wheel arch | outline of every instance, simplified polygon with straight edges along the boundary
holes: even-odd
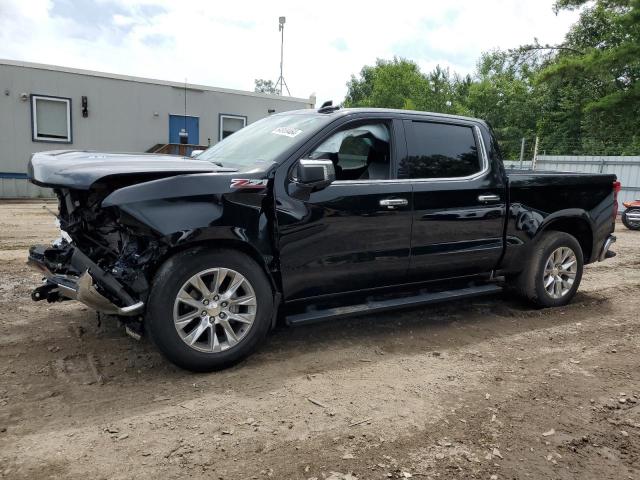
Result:
[[[585,264],[590,263],[593,254],[594,238],[592,222],[590,221],[586,212],[549,216],[541,226],[536,234],[536,238],[540,238],[542,234],[548,231],[557,231],[564,232],[571,235],[576,238],[581,247]]]
[[[178,244],[170,247],[166,253],[157,262],[156,270],[170,258],[177,254],[181,253],[188,250],[199,249],[226,249],[239,251],[253,259],[260,267],[269,280],[274,294],[281,294],[281,289],[279,279],[269,267],[270,259],[266,258],[250,243],[234,239],[204,239],[191,242]]]
[[[250,243],[234,239],[222,238],[224,239],[203,239],[171,246],[164,255],[157,260],[155,266],[152,276],[155,276],[170,259],[181,253],[191,250],[204,249],[225,249],[238,251],[246,255],[252,259],[257,263],[268,280],[272,291],[274,312],[272,320],[271,328],[275,327],[277,322],[279,307],[282,300],[282,289],[279,275],[269,268],[270,259],[266,258]]]

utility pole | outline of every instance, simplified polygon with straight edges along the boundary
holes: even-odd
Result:
[[[280,76],[277,81],[275,87],[277,89],[279,84],[280,90],[280,95],[283,96],[283,87],[286,88],[287,92],[289,96],[291,95],[288,86],[285,81],[283,75],[283,56],[284,34],[284,26],[286,21],[286,17],[282,16],[279,19],[279,30],[281,33],[281,49],[280,72]]]
[[[525,138],[523,137],[521,141],[520,160],[520,169],[524,168],[523,167],[524,152],[525,144]]]
[[[536,136],[535,140],[533,157],[532,160],[532,168],[530,169],[535,170],[536,168],[537,158],[538,152],[539,138],[540,137]]]

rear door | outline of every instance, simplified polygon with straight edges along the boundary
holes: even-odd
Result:
[[[407,145],[407,154],[399,163],[399,177],[413,179],[413,219],[411,257],[409,276],[411,281],[430,280],[477,274],[490,271],[497,265],[503,250],[503,233],[506,204],[506,192],[503,178],[498,169],[491,168],[480,125],[465,120],[445,121],[439,118],[429,119],[404,120],[404,127]]]
[[[396,284],[405,282],[409,263],[411,231],[411,182],[396,180],[392,168],[400,154],[404,155],[404,140],[401,121],[383,117],[349,121],[335,127],[298,158],[331,159],[335,164],[336,180],[326,188],[313,192],[301,188],[292,177],[293,167],[286,172],[286,178],[276,178],[276,209],[281,272],[285,299],[290,300],[342,293]]]

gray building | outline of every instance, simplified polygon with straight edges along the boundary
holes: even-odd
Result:
[[[314,96],[307,99],[261,94],[251,92],[112,74],[56,66],[5,60],[0,60],[0,197],[8,198],[49,196],[50,192],[28,183],[26,179],[27,164],[31,154],[38,151],[68,149],[131,152],[155,152],[188,154],[190,150],[212,145],[246,125],[276,112],[315,107]],[[180,145],[184,131],[188,135],[186,147]]]

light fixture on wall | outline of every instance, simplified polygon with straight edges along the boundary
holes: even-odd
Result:
[[[27,101],[29,99],[29,95],[26,93],[21,93],[19,97],[20,97],[21,101]]]
[[[4,92],[5,96],[9,96],[10,95],[10,91],[9,89],[5,89]]]
[[[83,118],[87,118],[89,114],[88,111],[88,100],[87,96],[82,96],[81,98],[82,114]]]

